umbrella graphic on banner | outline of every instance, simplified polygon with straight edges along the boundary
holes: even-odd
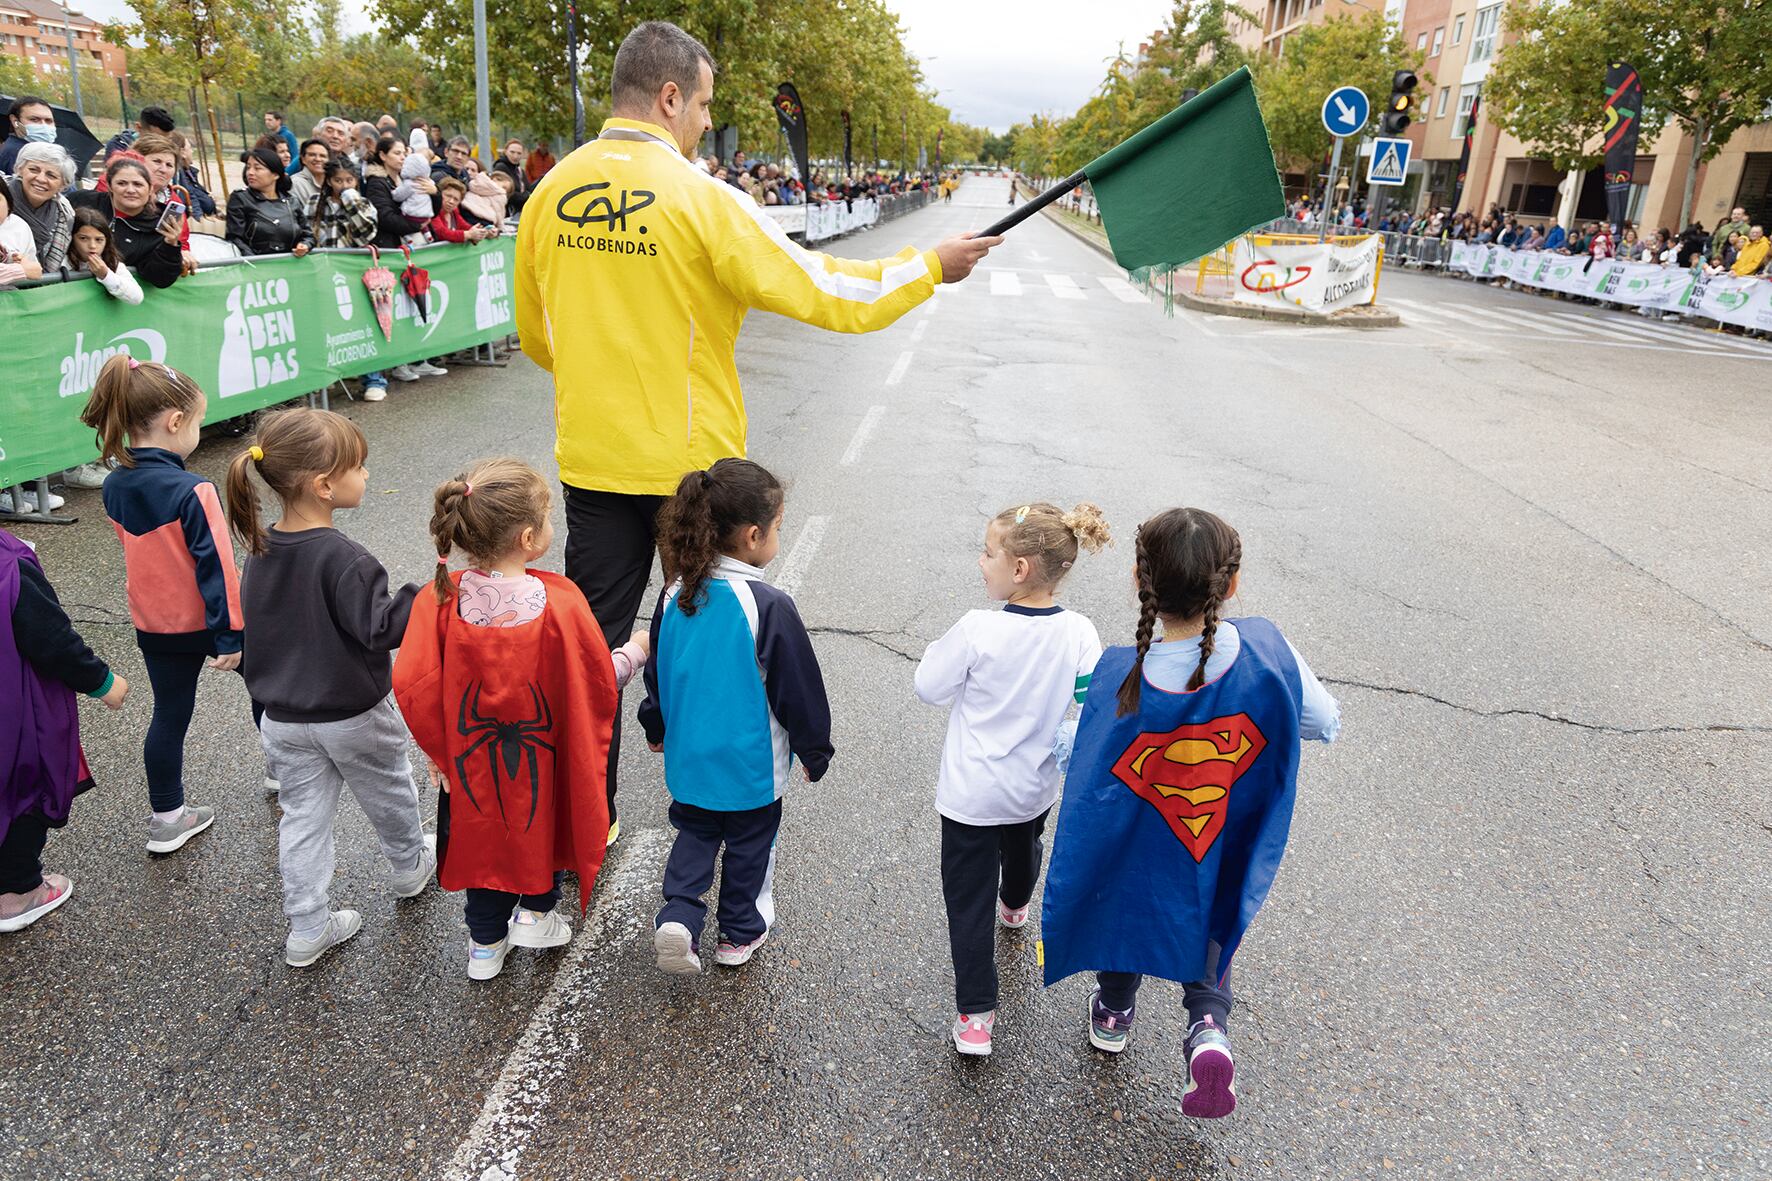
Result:
[[[393,303],[396,280],[391,270],[381,264],[378,249],[371,244],[370,249],[372,265],[363,272],[362,281],[369,294],[373,311],[386,339],[392,341]]]

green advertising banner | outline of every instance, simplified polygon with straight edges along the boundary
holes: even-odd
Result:
[[[514,238],[502,237],[476,245],[439,244],[415,250],[412,261],[430,274],[430,289],[423,310],[396,288],[391,341],[382,331],[361,276],[372,264],[367,253],[319,252],[300,259],[280,257],[203,270],[163,290],[147,289],[144,303],[132,306],[109,297],[96,282],[82,281],[0,292],[0,323],[7,324],[8,376],[0,390],[0,488],[89,461],[97,455],[92,433],[78,419],[103,362],[119,353],[164,363],[191,375],[209,396],[208,421],[219,421],[306,395],[336,380],[485,343],[514,332]],[[398,277],[406,263],[403,255],[383,253],[381,262]]]

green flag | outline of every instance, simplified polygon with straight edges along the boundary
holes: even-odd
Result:
[[[1116,261],[1126,269],[1187,263],[1221,246],[1250,229],[1284,215],[1284,198],[1250,73],[1244,66],[1085,166]]]

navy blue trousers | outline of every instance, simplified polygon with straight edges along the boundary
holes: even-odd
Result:
[[[775,919],[772,893],[773,849],[781,818],[782,803],[779,799],[764,807],[741,811],[715,811],[672,801],[668,819],[679,832],[666,864],[663,891],[665,905],[656,918],[655,928],[671,921],[685,925],[698,945],[708,909],[701,898],[712,886],[717,859],[722,879],[717,916],[721,938],[742,946],[762,936]]]
[[[1209,942],[1207,950],[1207,979],[1184,984],[1184,999],[1190,1026],[1210,1015],[1221,1030],[1228,1028],[1228,1018],[1233,1002],[1228,972],[1222,982],[1216,982],[1222,948],[1215,942]],[[1101,989],[1101,1002],[1109,1008],[1122,1012],[1133,1008],[1142,978],[1141,974],[1120,972],[1099,972],[1096,977]]]
[[[196,652],[143,650],[142,655],[152,692],[152,715],[144,743],[144,762],[152,811],[169,812],[185,804],[182,775],[185,740],[194,711],[197,687],[207,654]],[[262,705],[251,703],[255,727],[262,717]]]

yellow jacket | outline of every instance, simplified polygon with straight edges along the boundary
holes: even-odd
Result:
[[[1740,249],[1732,268],[1732,273],[1737,276],[1745,277],[1755,275],[1767,259],[1768,251],[1772,246],[1772,239],[1763,237],[1756,241],[1751,240],[1744,243]]]
[[[614,117],[604,123],[600,136],[563,158],[534,189],[521,217],[516,252],[516,318],[525,354],[555,377],[558,464],[563,482],[579,488],[635,494],[670,494],[684,473],[746,452],[746,416],[733,354],[745,313],[753,306],[839,332],[864,332],[886,327],[930,296],[942,276],[935,251],[906,250],[890,258],[864,262],[834,258],[796,246],[748,195],[709,176],[684,157],[663,127]]]

